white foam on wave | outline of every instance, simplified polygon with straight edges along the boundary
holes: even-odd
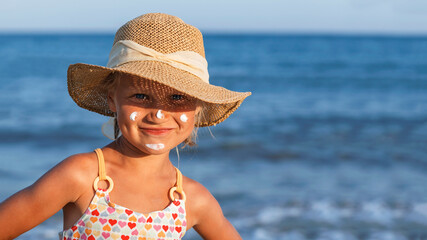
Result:
[[[274,223],[290,217],[299,217],[302,213],[300,208],[292,207],[288,208],[272,207],[267,207],[262,210],[259,214],[257,218],[261,223],[266,224]]]
[[[272,234],[271,231],[267,231],[266,229],[260,228],[256,228],[253,235],[254,237],[254,239],[263,240],[268,240],[275,239],[275,234]]]
[[[423,202],[425,203],[420,203],[414,204],[413,208],[412,206],[412,211],[411,213],[406,215],[406,218],[412,222],[423,225],[427,225],[427,203]]]
[[[283,234],[283,236],[279,239],[288,240],[304,240],[309,239],[305,237],[301,232],[296,230],[292,230],[292,231],[287,232]]]
[[[418,213],[422,215],[425,215],[427,218],[427,203],[418,203],[420,204],[415,204],[413,208],[414,212]]]
[[[343,230],[338,230],[328,229],[328,230],[320,232],[319,236],[318,236],[314,239],[323,240],[357,240],[360,239],[353,234],[347,231]]]
[[[277,228],[288,223],[292,223],[296,220],[303,222],[315,223],[321,225],[326,223],[332,226],[339,227],[343,224],[356,226],[368,224],[373,226],[392,227],[404,221],[409,223],[414,221],[410,215],[414,215],[409,207],[400,205],[388,204],[381,200],[376,200],[349,202],[337,202],[332,200],[323,199],[297,204],[294,203],[286,206],[269,206],[262,209],[258,213],[256,217],[257,221],[254,225],[248,227],[263,225],[267,226],[273,224],[277,224]],[[414,216],[415,219],[419,219],[417,222],[425,221],[422,224],[427,226],[427,204],[414,207],[414,212],[418,212],[419,217]]]
[[[397,232],[393,231],[389,231],[385,230],[387,231],[377,231],[370,234],[366,239],[369,240],[375,240],[379,239],[384,240],[408,240],[408,238]]]
[[[342,215],[340,209],[334,206],[331,202],[324,200],[320,200],[312,203],[311,206],[310,211],[308,211],[307,216],[309,218],[317,221],[322,220],[320,221],[335,223],[339,221],[342,217]]]

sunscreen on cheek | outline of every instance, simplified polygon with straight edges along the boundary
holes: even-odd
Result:
[[[130,119],[133,121],[135,121],[136,117],[138,113],[136,112],[132,112],[130,115]]]
[[[182,114],[180,117],[180,120],[185,123],[186,122],[188,121],[188,116],[187,118],[186,114]]]

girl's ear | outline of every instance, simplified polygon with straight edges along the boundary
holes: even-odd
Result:
[[[116,109],[116,105],[115,103],[114,92],[110,90],[108,91],[107,100],[109,108],[112,112],[117,112]]]
[[[201,105],[197,105],[195,115],[199,114],[200,111],[202,111],[202,106]]]

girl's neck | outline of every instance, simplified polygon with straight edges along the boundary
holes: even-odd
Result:
[[[173,169],[174,171],[174,167],[169,158],[169,151],[163,154],[153,155],[147,154],[143,152],[126,141],[123,137],[119,137],[118,139],[107,146],[114,151],[115,160],[122,166],[126,168],[130,168],[139,172],[140,174],[149,176],[158,174]]]

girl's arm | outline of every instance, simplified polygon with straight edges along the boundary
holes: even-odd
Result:
[[[67,203],[76,201],[80,195],[83,181],[87,177],[81,175],[82,171],[75,171],[82,168],[79,164],[83,158],[76,155],[66,159],[57,165],[45,174],[32,185],[18,192],[0,204],[0,233],[1,239],[12,239],[36,226],[56,213]]]
[[[221,208],[219,204],[212,194],[204,187],[201,184],[198,193],[199,196],[197,200],[197,204],[195,208],[197,217],[196,223],[193,228],[206,240],[240,240],[242,239],[239,234],[233,226],[224,216]]]

